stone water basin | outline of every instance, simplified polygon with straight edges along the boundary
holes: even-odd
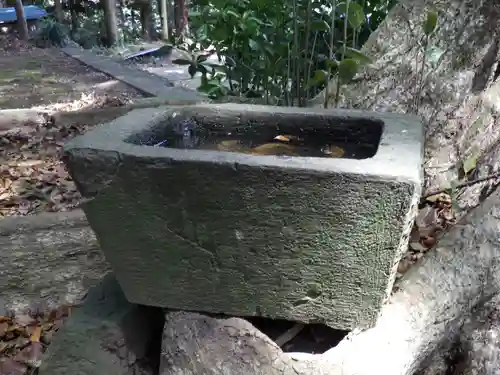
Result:
[[[66,145],[64,161],[86,201],[83,208],[103,251],[127,297],[131,302],[168,308],[247,316],[259,316],[311,323],[322,323],[343,330],[372,325],[393,284],[398,262],[405,249],[421,189],[423,148],[423,127],[418,118],[403,115],[341,110],[310,109],[231,104],[201,104],[136,110],[75,139]]]

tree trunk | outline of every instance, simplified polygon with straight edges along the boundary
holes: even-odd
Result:
[[[134,31],[135,31],[137,27],[136,14],[136,9],[132,8],[130,9],[131,19],[131,26]]]
[[[119,0],[118,6],[119,22],[119,27],[122,28],[126,27],[126,19],[124,11],[125,5],[124,1],[123,0]]]
[[[152,9],[152,5],[150,0],[141,4],[140,12],[141,20],[141,25],[142,35],[144,40],[151,41],[153,37],[153,24]]]
[[[473,173],[478,177],[500,169],[500,151],[495,147],[500,141],[500,101],[500,83],[498,79],[500,55],[497,29],[489,26],[496,23],[500,14],[500,5],[497,1],[450,0],[443,2],[428,0],[404,0],[393,8],[387,18],[371,36],[363,48],[363,52],[372,57],[374,64],[357,77],[356,81],[341,88],[340,107],[407,113],[418,113],[427,125],[427,137],[426,186],[429,190],[449,186],[457,181],[462,174],[461,167],[467,160],[477,160]],[[430,38],[428,51],[433,49],[443,52],[435,54],[439,59],[428,61],[422,75],[423,51],[422,43],[423,37],[422,23],[428,10],[436,10],[438,14],[438,28]],[[477,205],[491,187],[497,184],[497,180],[489,180],[460,190],[456,203],[464,210]],[[330,84],[329,98],[332,106],[337,83],[333,80]],[[312,101],[311,105],[321,105],[325,92]]]
[[[74,0],[68,0],[68,4],[70,8],[71,26],[71,31],[72,35],[78,31],[79,25],[78,18],[78,14],[76,11],[76,1]]]
[[[64,21],[64,15],[61,0],[54,0],[55,10],[56,18],[59,23],[63,23]]]
[[[107,37],[106,43],[108,47],[110,47],[116,44],[118,40],[118,32],[116,10],[116,5],[115,0],[102,0],[103,4],[105,19],[105,25]]]
[[[188,12],[185,0],[174,0],[174,11],[175,33],[177,37],[183,36],[187,32],[188,24]]]
[[[161,26],[162,27],[161,32],[161,39],[165,41],[169,41],[169,28],[168,13],[167,0],[158,0],[158,9],[160,14]]]
[[[24,7],[22,1],[23,0],[16,0],[15,7],[19,37],[22,40],[28,40],[29,35],[27,22],[26,19],[24,11]]]

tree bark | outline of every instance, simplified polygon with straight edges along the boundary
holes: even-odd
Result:
[[[149,41],[153,40],[153,26],[152,7],[151,0],[149,0],[141,4],[140,12],[141,18],[141,27],[143,39]]]
[[[161,39],[165,41],[169,41],[169,28],[168,13],[167,0],[158,0],[158,9],[160,14],[161,26],[162,27],[161,32]]]
[[[483,176],[488,170],[497,171],[500,167],[500,153],[496,146],[500,141],[500,125],[498,121],[500,111],[498,69],[500,57],[497,28],[492,28],[500,15],[500,3],[491,1],[453,0],[438,2],[431,0],[403,0],[391,10],[386,19],[372,35],[361,50],[374,60],[373,66],[367,68],[351,83],[341,89],[340,107],[404,113],[418,113],[427,125],[426,160],[426,186],[428,190],[446,187],[458,180],[460,176],[460,166],[469,159],[477,159],[476,172]],[[438,28],[430,38],[429,49],[438,51],[435,62],[428,60],[422,72],[423,54],[422,43],[424,39],[422,24],[429,9],[438,12]],[[497,182],[491,180],[462,189],[456,200],[457,205],[466,210],[476,205]],[[333,97],[336,90],[336,79],[329,84],[330,106],[333,106]],[[325,91],[309,104],[322,106]]]
[[[78,15],[76,11],[76,1],[74,0],[68,0],[68,4],[70,8],[71,24],[71,33],[73,33],[77,32],[78,28],[79,28]]]
[[[61,0],[54,0],[55,10],[56,18],[59,23],[63,23],[64,21],[64,15]]]
[[[105,18],[105,25],[107,37],[107,46],[110,47],[116,44],[118,40],[118,32],[116,10],[116,5],[115,0],[103,0],[103,6]]]
[[[125,6],[125,2],[123,0],[119,0],[118,4],[119,23],[119,27],[121,28],[125,27],[126,23],[126,19],[124,11]]]
[[[183,35],[187,32],[188,24],[188,11],[186,5],[186,0],[174,0],[174,11],[175,33],[178,38]]]
[[[29,34],[28,27],[24,11],[24,7],[22,1],[23,0],[16,0],[15,7],[17,21],[17,25],[20,39],[25,41],[28,40]]]

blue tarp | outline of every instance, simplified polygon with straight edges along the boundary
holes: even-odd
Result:
[[[36,20],[42,17],[47,15],[47,12],[43,9],[37,6],[29,5],[24,7],[25,16],[27,20]],[[5,23],[13,23],[17,21],[16,13],[14,7],[10,7],[6,8],[0,8],[0,24]]]

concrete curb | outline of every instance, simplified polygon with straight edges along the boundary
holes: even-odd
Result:
[[[109,75],[149,96],[153,96],[169,98],[180,100],[193,101],[206,99],[194,91],[179,87],[173,87],[173,83],[162,77],[137,69],[123,65],[109,57],[97,55],[90,51],[75,47],[66,47],[61,49],[63,53],[97,70]],[[169,86],[164,85],[166,81]]]

